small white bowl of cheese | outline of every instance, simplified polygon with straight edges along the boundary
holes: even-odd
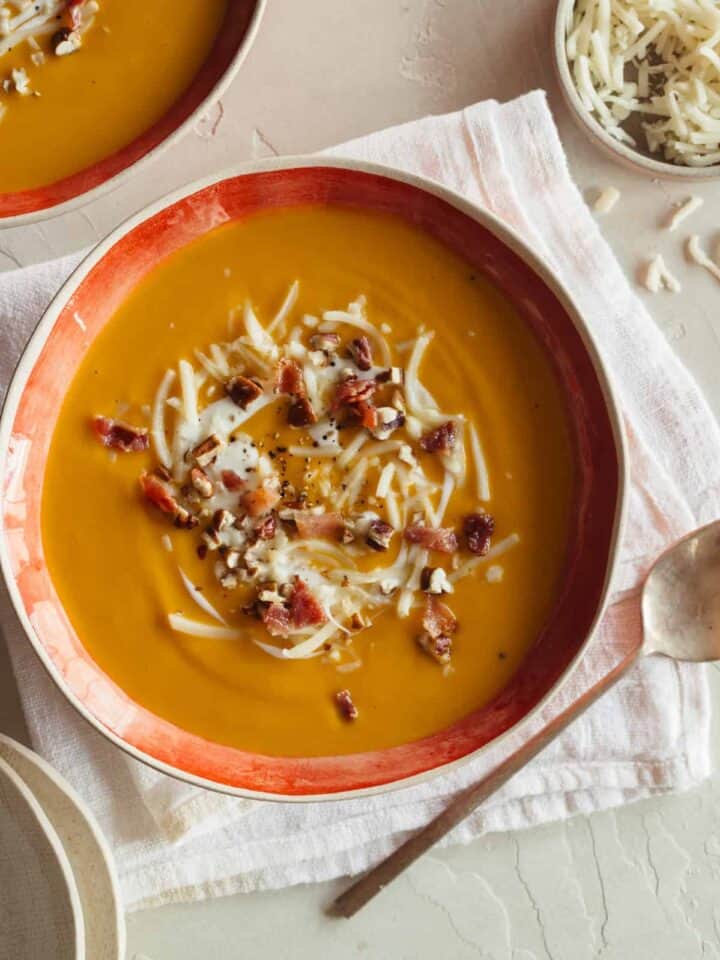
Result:
[[[574,116],[593,141],[635,168],[659,177],[697,181],[720,178],[720,3],[688,0],[667,0],[661,6],[649,0],[558,0],[554,36],[555,59],[562,90]]]

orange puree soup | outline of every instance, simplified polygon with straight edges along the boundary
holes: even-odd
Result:
[[[56,55],[57,33],[41,33],[31,46],[25,39],[3,55],[0,51],[0,193],[9,193],[47,185],[76,173],[123,148],[156,123],[188,87],[211,49],[226,8],[226,0],[151,0],[98,0],[98,8],[82,35],[80,48],[66,55]],[[6,6],[15,14],[19,6],[11,0]],[[13,78],[20,79],[19,90]]]
[[[507,684],[542,629],[558,593],[566,553],[575,475],[568,428],[557,378],[530,331],[504,296],[434,239],[394,217],[339,208],[310,206],[268,212],[219,228],[161,262],[125,301],[90,347],[68,391],[57,422],[44,480],[43,535],[48,568],[70,619],[96,662],[136,701],[188,731],[224,744],[271,755],[331,755],[399,745],[438,731],[490,701]],[[168,469],[163,469],[150,412],[164,377],[167,396],[160,428]],[[303,398],[315,409],[320,425],[302,424]],[[480,518],[480,537],[469,538],[468,517]],[[371,352],[369,369],[357,345],[365,335]],[[330,448],[345,449],[362,442],[348,462]],[[404,415],[382,433],[388,410]],[[141,450],[126,452],[116,446],[136,441]],[[183,581],[200,590],[201,607]],[[311,650],[320,629],[327,641]],[[226,415],[241,426],[228,433]],[[193,635],[197,623],[211,635]]]

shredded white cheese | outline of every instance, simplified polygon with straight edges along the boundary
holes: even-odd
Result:
[[[713,0],[577,0],[569,17],[566,32],[566,55],[580,100],[611,136],[631,146],[638,146],[626,122],[632,119],[639,121],[649,152],[660,153],[667,162],[692,166],[706,166],[720,162],[720,58],[716,50],[720,33],[720,10]]]
[[[666,289],[670,292],[677,293],[681,291],[681,286],[679,282],[667,267],[663,258],[660,254],[655,254],[643,267],[641,271],[641,281],[647,290],[653,293],[657,293],[662,289]]]
[[[704,267],[716,280],[720,281],[720,268],[707,254],[702,247],[698,235],[691,235],[686,242],[686,251],[689,259],[700,266]]]
[[[680,205],[673,208],[668,218],[665,227],[670,231],[674,231],[678,225],[703,205],[703,198],[697,196],[693,196],[688,198]]]
[[[593,204],[593,210],[600,214],[608,214],[615,206],[620,197],[620,191],[613,186],[608,186],[599,193]]]

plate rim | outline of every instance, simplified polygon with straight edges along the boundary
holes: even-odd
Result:
[[[85,944],[83,912],[78,890],[70,863],[61,841],[39,802],[23,779],[5,759],[0,756],[0,775],[13,785],[16,791],[26,804],[37,826],[38,830],[46,839],[53,852],[63,880],[71,908],[75,937],[75,960],[85,960]]]

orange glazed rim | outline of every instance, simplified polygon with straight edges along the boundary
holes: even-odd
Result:
[[[127,753],[162,772],[197,785],[251,798],[301,801],[331,799],[379,793],[425,779],[471,757],[536,714],[567,679],[579,661],[605,607],[625,512],[626,461],[625,440],[612,388],[595,343],[573,301],[547,265],[506,225],[451,191],[423,178],[369,163],[318,157],[267,160],[192,184],[155,203],[126,221],[88,255],[55,297],[33,335],[14,374],[0,422],[0,562],[16,612],[38,657],[66,698],[89,723]],[[45,460],[63,396],[87,347],[129,292],[161,259],[218,226],[264,210],[312,203],[395,213],[457,251],[508,295],[534,332],[557,371],[574,435],[578,480],[565,575],[555,608],[516,675],[492,702],[436,734],[396,747],[348,755],[298,758],[254,754],[189,733],[133,701],[93,660],[76,634],[58,598],[44,560],[40,519]]]
[[[0,228],[25,225],[58,216],[76,209],[117,188],[128,178],[181,139],[204,111],[224,94],[243,63],[255,39],[268,0],[228,0],[226,13],[211,50],[189,86],[154,124],[125,146],[85,168],[53,183],[26,190],[0,194]]]

